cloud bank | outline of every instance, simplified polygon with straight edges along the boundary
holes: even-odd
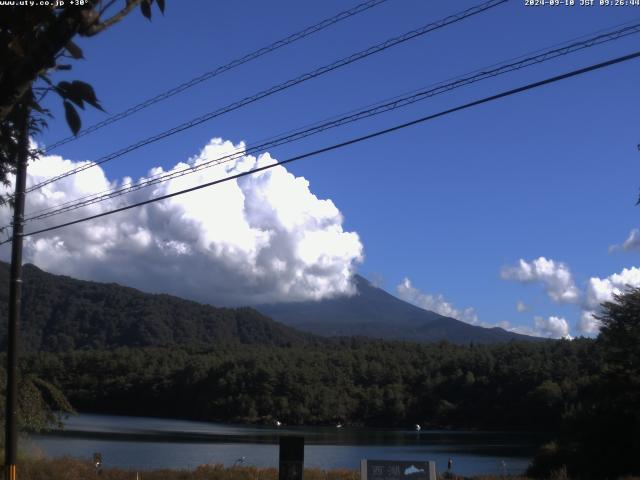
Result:
[[[318,299],[356,292],[350,280],[356,266],[363,258],[363,247],[357,233],[343,230],[343,216],[331,200],[318,198],[311,192],[309,182],[279,166],[256,174],[110,216],[24,239],[24,260],[51,272],[91,280],[116,282],[152,292],[163,292],[218,305],[238,305]],[[257,158],[251,155],[91,206],[27,225],[27,232],[174,192],[188,187],[274,163],[268,153]],[[27,196],[27,214],[98,191],[129,184],[133,179],[109,180],[99,166],[49,185]],[[85,163],[68,160],[58,156],[48,156],[29,165],[29,186]],[[195,166],[245,147],[215,137],[196,157],[174,166],[173,171]],[[0,220],[5,224],[9,222],[9,210],[0,210]],[[148,176],[166,173],[161,167],[149,171]],[[9,249],[5,245],[0,252],[1,258],[8,259]]]
[[[604,302],[613,300],[613,296],[624,292],[627,287],[640,287],[640,268],[635,267],[625,268],[619,273],[615,273],[607,277],[590,277],[582,294],[576,286],[569,269],[565,264],[543,257],[528,262],[521,259],[517,266],[511,266],[503,268],[501,274],[503,279],[514,280],[524,282],[539,282],[543,284],[550,298],[557,303],[574,303],[581,310],[579,319],[575,327],[576,331],[581,334],[591,335],[599,333],[600,325],[596,317],[600,312],[600,305]],[[538,316],[534,318],[534,329],[528,331],[529,333],[559,338],[566,338],[569,333],[567,321],[561,317],[552,316],[547,319]],[[525,306],[519,302],[517,307],[518,311],[523,311]],[[633,231],[626,243],[635,238]]]
[[[520,259],[518,265],[504,267],[501,272],[501,278],[508,280],[513,280],[526,283],[537,282],[542,283],[545,287],[546,292],[551,299],[557,302],[568,303],[576,303],[579,299],[579,291],[576,287],[569,268],[564,264],[544,257],[540,257],[529,262]]]
[[[547,319],[540,317],[534,317],[534,328],[523,326],[512,325],[507,321],[496,323],[489,323],[481,321],[473,308],[468,308],[461,310],[445,300],[442,294],[431,294],[422,292],[411,284],[410,279],[406,278],[396,287],[398,297],[421,308],[463,321],[470,324],[487,328],[501,327],[505,330],[525,335],[555,338],[570,338],[568,322],[563,318],[552,316]],[[518,311],[523,311],[528,308],[522,302],[518,302]]]
[[[426,310],[435,312],[441,315],[457,319],[472,324],[478,324],[478,318],[474,308],[468,308],[461,310],[454,307],[451,303],[447,302],[442,294],[432,294],[424,293],[412,286],[411,282],[409,278],[405,278],[396,288],[397,294],[399,298]]]
[[[557,339],[561,338],[570,340],[574,338],[569,333],[570,328],[568,322],[564,317],[552,316],[545,318],[541,316],[534,316],[533,321],[533,327],[523,325],[513,326],[511,327],[507,325],[506,329],[516,333],[532,336],[552,338]]]

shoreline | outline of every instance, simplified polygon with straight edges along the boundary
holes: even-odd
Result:
[[[284,435],[303,435],[305,439],[305,466],[326,469],[359,469],[360,459],[427,459],[436,461],[438,466],[446,465],[448,457],[453,457],[460,473],[468,476],[474,474],[495,475],[503,472],[500,461],[506,461],[508,467],[506,472],[513,475],[522,474],[528,466],[536,450],[537,440],[526,435],[515,435],[511,432],[470,432],[393,430],[341,428],[262,427],[196,422],[168,421],[156,418],[91,415],[81,415],[68,424],[65,431],[57,431],[27,435],[36,451],[51,458],[60,458],[66,455],[81,459],[90,459],[95,452],[103,453],[104,465],[144,470],[192,468],[207,463],[231,466],[240,457],[247,455],[247,464],[264,468],[277,467],[277,450],[280,437]]]

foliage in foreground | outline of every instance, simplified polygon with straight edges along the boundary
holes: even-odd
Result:
[[[277,468],[259,468],[252,466],[240,466],[226,468],[220,464],[210,465],[203,465],[191,470],[160,469],[137,472],[131,469],[109,468],[101,469],[99,477],[96,476],[96,471],[92,463],[68,457],[53,459],[25,459],[18,466],[18,473],[21,480],[85,480],[89,478],[100,478],[100,480],[132,480],[138,472],[140,480],[278,480],[278,472]],[[314,468],[307,468],[304,472],[304,480],[359,480],[360,474],[358,470],[340,469],[325,470]],[[478,476],[472,480],[529,480],[526,476]],[[548,478],[552,480],[571,480],[562,471]],[[438,478],[462,480],[463,477],[444,474]],[[625,480],[634,480],[630,478]]]
[[[274,468],[259,468],[251,466],[226,468],[218,463],[214,465],[203,465],[191,470],[159,469],[139,472],[139,480],[278,480],[278,470]],[[89,478],[96,478],[96,470],[91,462],[66,457],[54,459],[27,459],[17,466],[20,480],[85,480]],[[355,470],[340,469],[336,470],[305,469],[304,480],[359,480],[359,472]],[[136,477],[136,470],[114,468],[102,468],[98,477],[102,480],[130,480]]]
[[[32,432],[40,432],[53,427],[60,427],[62,416],[66,413],[73,413],[74,409],[65,396],[56,386],[37,376],[27,374],[18,379],[18,390],[20,394],[20,399],[18,403],[17,422],[21,429]],[[0,392],[0,429],[4,432],[5,418],[5,397],[6,373],[4,368],[0,368],[0,384],[2,388]],[[0,435],[0,445],[4,445],[4,435]]]
[[[259,468],[252,466],[225,467],[219,464],[211,465],[203,465],[191,470],[160,469],[137,472],[131,469],[109,468],[102,468],[98,477],[92,462],[65,457],[54,459],[26,459],[19,463],[18,472],[20,480],[85,480],[90,478],[99,478],[103,480],[130,480],[135,478],[138,472],[140,480],[278,480],[278,472],[277,468]],[[307,468],[304,472],[304,480],[360,480],[359,470],[339,469],[326,470],[314,468]],[[531,477],[521,476],[501,476],[473,476],[472,480],[530,480]],[[565,470],[561,469],[552,473],[545,478],[549,480],[571,480]],[[444,474],[439,476],[440,480],[450,479],[463,480],[459,476]],[[624,480],[640,480],[636,477],[625,477]]]
[[[530,474],[541,477],[551,470],[565,465],[569,475],[586,479],[615,479],[625,474],[640,475],[640,366],[640,289],[636,288],[614,297],[612,302],[605,302],[600,320],[602,325],[596,346],[601,356],[598,374],[580,392],[580,407],[564,416],[562,425],[557,441],[545,446],[529,470]]]
[[[213,465],[203,465],[191,470],[180,470],[168,469],[146,470],[139,472],[135,470],[118,468],[102,468],[98,477],[93,464],[89,461],[66,457],[53,459],[35,458],[25,459],[18,464],[18,473],[20,480],[85,480],[89,478],[99,478],[103,480],[130,480],[136,477],[137,472],[141,480],[278,480],[278,472],[277,468],[260,468],[249,466],[225,467],[219,464]],[[342,469],[326,470],[316,468],[306,468],[304,472],[304,480],[359,480],[361,473],[357,470]],[[530,480],[531,477],[515,475],[482,475],[472,477],[464,480]],[[549,480],[573,480],[567,474],[566,469],[560,469],[543,478]],[[449,479],[463,480],[461,477],[445,473],[437,477],[442,480]],[[640,480],[640,477],[624,477],[624,480]]]

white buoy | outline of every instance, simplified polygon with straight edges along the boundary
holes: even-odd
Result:
[[[418,431],[422,430],[421,429],[421,426],[418,424],[415,425],[415,430]]]
[[[342,428],[342,424],[341,423],[337,423],[336,428]]]
[[[275,425],[276,427],[280,427],[281,426],[281,422],[277,420],[275,420]]]

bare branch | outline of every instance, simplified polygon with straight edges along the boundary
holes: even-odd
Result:
[[[122,10],[103,22],[96,23],[90,26],[85,30],[81,34],[81,35],[89,37],[93,36],[99,33],[112,26],[120,21],[124,18],[142,2],[142,0],[129,0],[126,5]]]

